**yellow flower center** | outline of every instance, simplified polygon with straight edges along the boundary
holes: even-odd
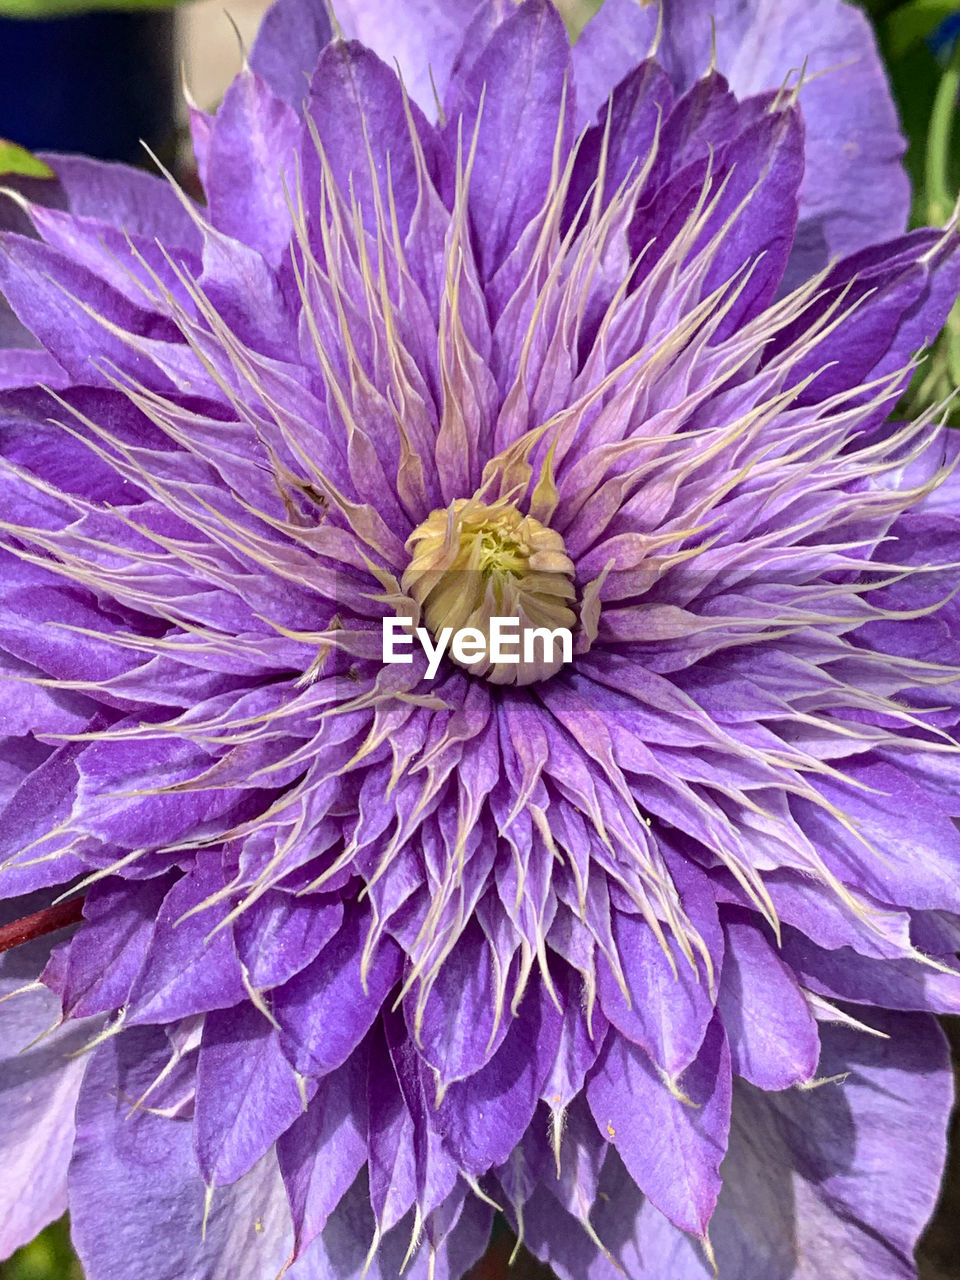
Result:
[[[407,540],[411,560],[402,578],[402,590],[419,604],[424,623],[437,640],[447,627],[455,634],[470,628],[480,632],[486,641],[485,655],[469,662],[459,660],[454,645],[449,656],[467,669],[497,684],[527,684],[548,678],[561,668],[566,658],[560,631],[572,632],[576,622],[573,566],[560,535],[530,515],[524,515],[511,503],[500,501],[488,505],[473,498],[457,500],[444,510],[434,510]],[[502,630],[511,637],[499,652],[511,654],[498,661],[496,636],[491,646],[492,619],[516,620],[516,625]]]

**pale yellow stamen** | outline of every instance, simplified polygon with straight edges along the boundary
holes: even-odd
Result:
[[[491,617],[518,618],[518,662],[494,662],[487,656],[467,669],[494,683],[528,684],[553,676],[563,664],[560,645],[547,643],[538,630],[575,629],[573,566],[560,535],[530,515],[523,515],[511,502],[499,501],[489,505],[473,498],[455,500],[447,510],[435,510],[415,530],[406,543],[412,558],[401,580],[402,590],[419,604],[424,621],[436,638],[444,628],[480,630],[489,642]]]

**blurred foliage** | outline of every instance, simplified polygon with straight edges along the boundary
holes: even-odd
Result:
[[[894,62],[905,56],[911,48],[927,38],[938,25],[957,13],[956,0],[912,0],[912,2],[900,5],[888,13],[882,23],[881,29],[888,57]]]
[[[908,144],[906,162],[914,187],[913,225],[941,225],[952,217],[960,186],[960,0],[861,0],[860,6],[871,16],[887,63]],[[38,1238],[0,1266],[0,1280],[83,1280],[81,1268],[70,1247],[66,1217],[45,1230]],[[960,389],[960,304],[907,395],[905,410],[917,414]],[[474,1268],[468,1280],[540,1280],[551,1275],[520,1248],[509,1266],[514,1241],[505,1223],[499,1218],[487,1256]],[[63,14],[91,8],[168,8],[181,0],[99,0],[94,6],[81,0],[0,0],[0,15],[27,17]],[[50,176],[46,166],[19,146],[0,140],[0,172]],[[569,25],[575,29],[599,6],[599,0],[557,0]],[[954,1226],[946,1224],[948,1249],[953,1253],[956,1239]],[[938,1228],[943,1235],[944,1225],[935,1221],[929,1238],[939,1243]],[[928,1275],[947,1275],[931,1266]],[[960,408],[951,415],[960,426]]]
[[[83,1271],[70,1245],[68,1219],[64,1217],[49,1227],[32,1242],[18,1251],[13,1257],[0,1264],[0,1280],[83,1280]]]
[[[185,0],[0,0],[0,18],[27,19],[45,19],[61,17],[90,11],[113,10],[137,11],[175,8]]]
[[[944,225],[954,216],[960,189],[960,5],[954,0],[912,0],[895,6],[868,0],[864,7],[871,11],[892,82],[908,144],[906,162],[913,186],[912,225]],[[943,403],[960,389],[960,306],[959,302],[912,384],[901,408],[905,415],[918,416],[934,404]],[[949,422],[960,427],[960,404],[954,403],[949,412]]]

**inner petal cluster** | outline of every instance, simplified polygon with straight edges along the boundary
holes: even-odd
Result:
[[[437,639],[447,627],[456,632],[470,628],[482,633],[486,654],[468,669],[495,684],[529,684],[553,676],[563,665],[562,646],[550,642],[556,629],[572,630],[576,622],[574,568],[560,534],[506,500],[487,504],[475,498],[455,500],[446,510],[435,510],[413,531],[406,545],[412,556],[400,585],[420,606],[425,622]],[[516,661],[496,661],[496,648],[490,645],[493,618],[516,620]]]

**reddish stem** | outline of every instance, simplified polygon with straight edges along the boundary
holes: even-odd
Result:
[[[83,896],[49,907],[0,927],[0,953],[6,951],[49,933],[79,922],[82,917]]]
[[[465,1280],[556,1280],[554,1273],[531,1257],[523,1247],[511,1264],[516,1237],[503,1220],[498,1217],[495,1221],[491,1239],[486,1253],[468,1274]]]

